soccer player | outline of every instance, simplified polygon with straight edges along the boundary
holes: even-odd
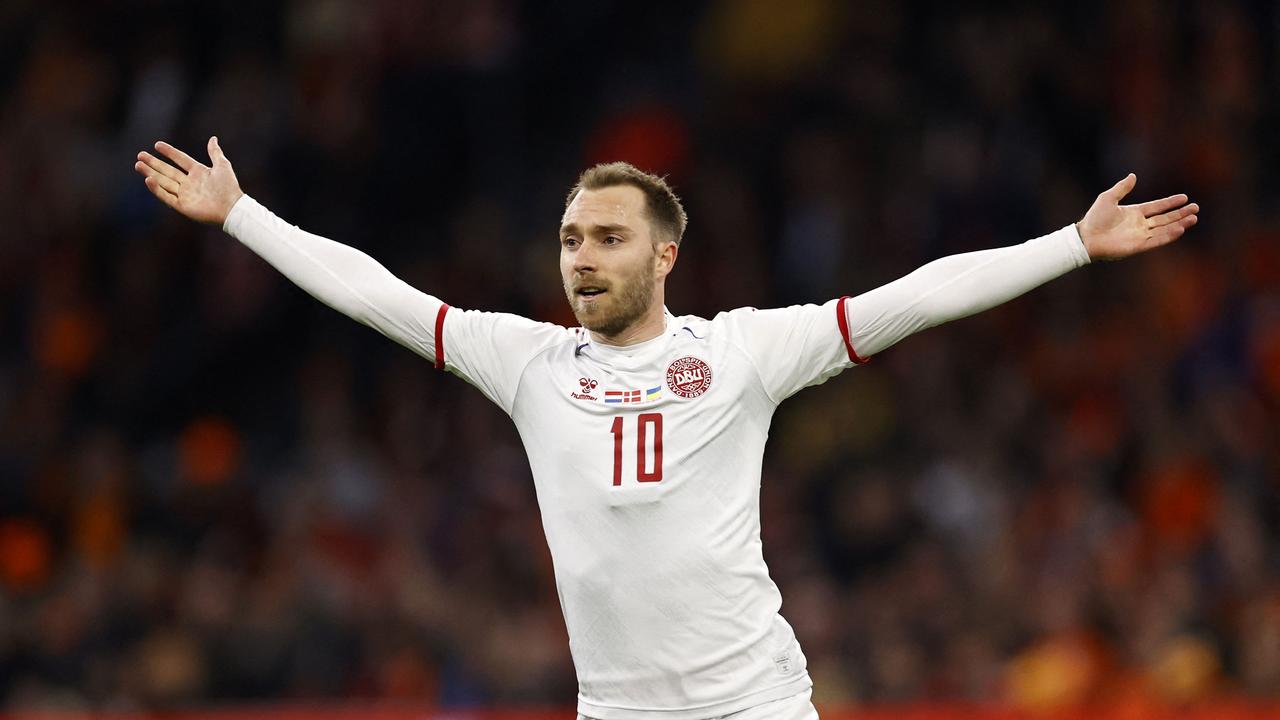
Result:
[[[1119,258],[1172,242],[1197,222],[1198,206],[1179,195],[1136,205],[1119,205],[1137,182],[1132,174],[1101,194],[1078,222],[1021,244],[940,258],[893,282],[855,297],[778,309],[735,309],[709,319],[673,315],[665,308],[665,280],[676,264],[687,218],[679,200],[663,180],[620,162],[586,169],[570,192],[559,229],[560,267],[565,293],[581,328],[565,328],[508,314],[457,309],[406,284],[361,251],[288,225],[241,190],[230,163],[213,137],[208,141],[209,167],[163,141],[154,146],[163,159],[142,151],[135,166],[158,199],[193,220],[217,224],[317,299],[376,330],[472,384],[513,419],[528,453],[579,684],[578,717],[609,720],[816,719],[805,658],[780,610],[781,598],[762,557],[758,498],[763,451],[773,412],[784,399],[874,355],[917,331],[994,307],[1095,258]]]

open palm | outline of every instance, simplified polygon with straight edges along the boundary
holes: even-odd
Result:
[[[216,137],[211,137],[207,145],[212,166],[203,165],[182,151],[164,142],[156,142],[155,149],[174,164],[171,164],[144,151],[139,153],[134,168],[145,177],[145,186],[164,203],[191,219],[201,222],[221,225],[237,200],[243,195],[231,164],[221,150]]]
[[[1118,204],[1136,185],[1136,176],[1131,173],[1113,187],[1099,195],[1078,225],[1080,236],[1091,258],[1116,259],[1164,245],[1176,239],[1197,222],[1198,204],[1187,204],[1188,195],[1180,194],[1136,205]]]

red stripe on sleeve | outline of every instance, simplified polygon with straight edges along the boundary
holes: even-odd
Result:
[[[842,296],[837,303],[837,320],[840,332],[848,354],[849,359],[853,362],[859,364],[864,364],[868,362],[870,358],[864,359],[857,355],[851,344],[848,320],[845,308],[845,303],[849,296]]]
[[[444,349],[443,326],[445,317],[447,312],[450,308],[449,304],[442,303],[436,319],[434,336],[435,342],[435,369],[444,369]]]

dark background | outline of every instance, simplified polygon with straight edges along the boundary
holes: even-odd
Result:
[[[186,221],[151,197],[131,168],[137,152],[164,138],[203,159],[207,136],[217,133],[246,190],[293,223],[367,251],[409,282],[455,305],[572,323],[554,264],[564,193],[588,163],[622,158],[670,178],[692,217],[667,299],[676,314],[813,301],[869,290],[941,255],[1012,244],[1077,221],[1097,194],[1134,170],[1134,203],[1184,191],[1202,205],[1201,223],[1174,246],[1121,262],[1092,265],[986,314],[923,333],[781,408],[767,455],[762,507],[765,554],[808,658],[817,702],[993,701],[1035,708],[1090,701],[1188,704],[1226,695],[1280,695],[1280,236],[1276,142],[1280,6],[1270,2],[1080,2],[1050,10],[1003,4],[734,0],[705,3],[300,0],[286,3],[6,2],[0,5],[0,708],[185,706],[232,702],[393,699],[422,704],[572,704],[576,686],[527,464],[510,422],[470,387],[308,297],[230,237]]]

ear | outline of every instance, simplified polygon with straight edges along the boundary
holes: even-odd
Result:
[[[679,249],[677,243],[669,241],[664,241],[659,243],[655,253],[656,263],[656,274],[659,278],[663,278],[670,273],[673,268],[677,258]]]

